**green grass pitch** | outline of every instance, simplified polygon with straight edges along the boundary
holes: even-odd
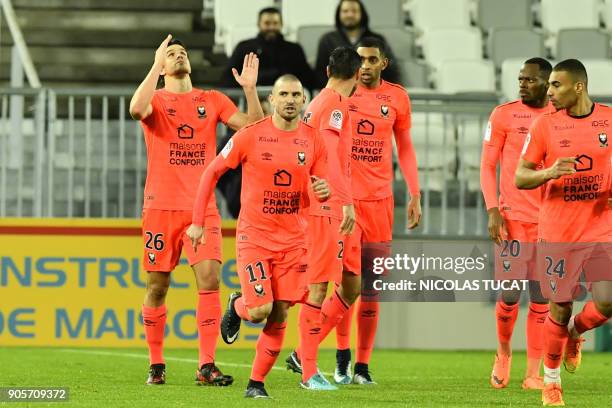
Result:
[[[243,395],[250,371],[254,350],[219,350],[217,356],[219,368],[235,377],[234,386],[222,388],[195,386],[193,380],[196,367],[197,350],[166,350],[167,382],[166,386],[145,386],[148,363],[145,349],[106,349],[0,348],[0,387],[13,386],[69,386],[69,403],[29,403],[34,407],[50,406],[60,408],[64,406],[101,407],[209,407],[213,408],[262,406],[279,407],[350,407],[354,408],[385,407],[534,407],[541,406],[539,391],[523,391],[520,386],[525,364],[525,353],[515,353],[513,358],[512,377],[509,389],[493,390],[488,383],[493,356],[493,352],[471,352],[399,351],[375,350],[370,368],[378,385],[370,387],[358,386],[346,386],[335,392],[311,392],[299,389],[299,375],[286,371],[282,363],[288,351],[283,351],[279,357],[279,362],[266,381],[266,388],[274,400],[244,400]],[[574,375],[562,373],[566,407],[599,407],[610,406],[612,390],[612,354],[585,352],[580,370]],[[320,352],[320,368],[327,373],[333,372],[335,352],[326,350]],[[26,406],[18,403],[0,403],[9,407]]]

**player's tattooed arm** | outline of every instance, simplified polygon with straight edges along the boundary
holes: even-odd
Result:
[[[151,103],[157,84],[160,75],[163,69],[166,56],[166,52],[169,42],[173,36],[169,34],[162,42],[155,52],[154,62],[149,72],[143,81],[136,90],[130,102],[129,111],[132,118],[136,120],[143,120],[151,114],[153,109]]]
[[[248,124],[262,119],[264,116],[263,110],[257,92],[256,85],[258,76],[259,60],[255,53],[250,53],[245,56],[241,73],[239,74],[235,68],[232,68],[232,72],[236,81],[243,89],[247,103],[247,113],[237,112],[231,116],[227,123],[230,128],[237,130]]]
[[[557,179],[565,175],[570,175],[576,172],[575,167],[576,161],[574,157],[562,157],[557,159],[551,167],[540,170],[536,170],[536,164],[522,159],[520,159],[515,175],[515,184],[520,189],[532,189],[536,188],[552,179]]]

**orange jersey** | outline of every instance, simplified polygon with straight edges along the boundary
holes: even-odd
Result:
[[[161,89],[155,91],[151,104],[153,108],[152,113],[141,122],[147,149],[147,175],[144,196],[144,208],[171,210],[191,210],[201,174],[216,155],[216,128],[219,121],[226,123],[233,114],[237,112],[237,108],[228,97],[217,91],[205,91],[194,88],[190,93],[178,94]],[[209,209],[216,206],[214,194],[209,203]]]
[[[324,88],[311,102],[305,110],[304,122],[321,132],[327,148],[329,165],[328,174],[328,180],[332,193],[330,199],[323,203],[317,203],[311,193],[309,214],[343,219],[342,206],[353,202],[350,190],[350,167],[349,148],[351,131],[348,116],[348,105],[347,98],[343,98],[339,93],[329,88]]]
[[[569,116],[566,110],[542,115],[537,118],[530,129],[523,151],[523,159],[532,163],[544,162],[544,168],[551,167],[559,157],[573,157],[577,159],[576,173],[547,181],[539,214],[539,238],[548,242],[609,242],[612,235],[612,227],[608,202],[610,196],[611,152],[609,136],[612,132],[612,108],[596,103],[593,112],[586,117],[576,118]]]
[[[381,85],[373,90],[360,86],[349,100],[349,112],[353,133],[352,138],[351,155],[353,198],[361,200],[380,200],[393,195],[392,187],[393,175],[393,131],[408,130],[411,125],[411,106],[409,97],[405,89],[400,86],[381,80]]]
[[[300,213],[300,207],[304,205],[306,188],[310,183],[310,174],[326,179],[327,167],[327,154],[324,142],[316,130],[300,121],[296,131],[284,131],[276,128],[270,116],[237,132],[220,153],[224,166],[234,168],[242,163],[242,176],[241,209],[237,226],[237,244],[252,244],[274,251],[282,251],[300,247],[306,248],[305,232],[306,224],[306,217]]]
[[[481,168],[484,169],[488,166],[496,167],[499,160],[500,164],[500,185],[499,204],[497,197],[496,179],[493,184],[487,182],[486,178],[481,175],[481,185],[487,209],[498,207],[505,218],[532,223],[536,223],[542,194],[542,188],[530,190],[520,190],[515,186],[514,177],[516,169],[525,140],[532,122],[541,114],[555,111],[551,104],[541,109],[529,107],[519,100],[500,105],[495,108],[490,117],[484,137],[481,161]]]

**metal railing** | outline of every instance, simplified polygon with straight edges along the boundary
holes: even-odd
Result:
[[[29,90],[7,88],[0,91],[0,216],[91,217],[140,217],[143,189],[146,176],[146,155],[141,125],[129,117],[128,104],[134,89],[51,89]],[[425,93],[411,95],[413,114],[412,138],[417,152],[422,192],[423,219],[420,227],[408,233],[404,230],[406,194],[400,171],[396,170],[396,233],[423,236],[483,236],[486,232],[486,216],[479,185],[479,166],[482,135],[491,110],[498,102],[496,95],[445,95]],[[10,120],[11,101],[14,95],[26,99],[22,111],[24,119],[20,128],[16,130]],[[222,90],[244,109],[244,100],[241,89]],[[16,133],[22,138],[23,148],[15,150],[9,141]],[[261,97],[268,94],[270,88],[260,88]],[[218,130],[219,139],[226,133],[221,125]]]

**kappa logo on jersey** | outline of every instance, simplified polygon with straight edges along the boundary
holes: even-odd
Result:
[[[274,185],[279,186],[290,186],[292,181],[292,177],[290,173],[288,171],[284,170],[278,170],[274,175]]]
[[[387,118],[389,113],[389,107],[386,105],[381,105],[381,107],[380,109],[382,117]]]
[[[206,117],[206,110],[204,105],[202,105],[197,107],[198,118],[201,119],[207,118]]]
[[[593,162],[592,158],[586,155],[582,154],[575,158],[576,162],[574,166],[576,172],[581,172],[588,171],[592,170],[593,166]]]
[[[312,112],[308,112],[304,115],[303,120],[303,122],[307,124],[308,124],[308,123],[312,117]]]
[[[156,261],[156,257],[155,253],[149,253],[147,254],[148,258],[150,264],[155,265]]]
[[[571,141],[567,139],[564,139],[560,141],[559,144],[561,148],[569,148],[571,144]]]
[[[229,140],[224,147],[221,152],[221,155],[224,157],[222,158],[227,158],[233,147],[233,138]]]
[[[342,129],[343,117],[343,113],[339,110],[335,110],[331,112],[330,118],[329,125],[334,128],[340,130]]]
[[[194,130],[190,125],[186,124],[182,124],[177,128],[178,138],[185,139],[192,139],[194,136]]]
[[[304,165],[306,160],[305,153],[306,152],[298,152],[297,155],[298,161],[298,165]]]
[[[600,147],[608,147],[608,141],[607,134],[603,132],[599,134],[598,137],[600,143]]]
[[[358,122],[357,129],[357,133],[361,135],[373,135],[374,133],[375,127],[373,123],[366,119],[363,119]]]

